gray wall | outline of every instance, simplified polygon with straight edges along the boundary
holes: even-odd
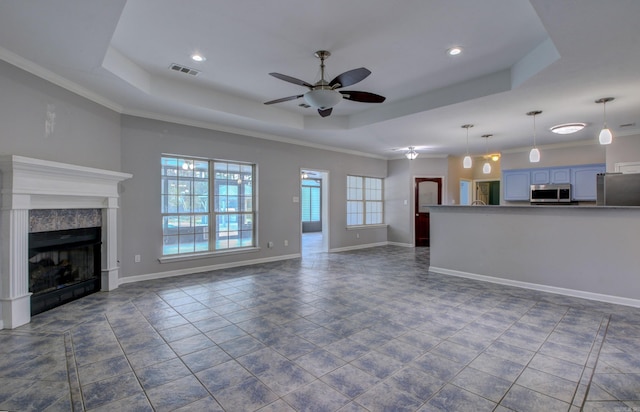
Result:
[[[234,134],[123,115],[122,120],[122,165],[124,170],[133,174],[133,178],[123,183],[122,205],[123,225],[123,251],[121,264],[124,277],[178,271],[193,268],[229,264],[237,261],[274,258],[300,253],[300,203],[293,203],[293,197],[300,197],[300,168],[329,171],[329,219],[330,249],[341,249],[387,241],[386,228],[369,228],[356,231],[346,231],[346,176],[350,174],[385,178],[387,174],[386,160],[351,155]],[[241,161],[256,163],[258,170],[258,230],[260,251],[238,254],[230,254],[195,260],[159,264],[162,248],[160,202],[160,158],[163,153]],[[141,255],[141,263],[134,263],[135,254]],[[265,247],[269,241],[275,243],[273,248]],[[286,239],[289,246],[283,246]]]
[[[120,115],[88,100],[0,60],[0,154],[10,154],[117,171],[121,171]],[[45,132],[45,124],[48,110],[55,115],[55,126],[49,136]]]
[[[448,274],[489,276],[494,278],[545,286],[632,299],[640,303],[640,283],[638,279],[640,256],[637,252],[640,230],[640,209],[636,208],[573,207],[569,206],[529,207],[524,206],[502,207],[488,207],[443,206],[432,211],[431,270]],[[610,300],[603,297],[594,297],[599,300]],[[566,291],[556,292],[572,294]]]

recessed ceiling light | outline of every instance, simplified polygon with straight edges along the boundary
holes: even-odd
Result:
[[[569,123],[565,124],[562,124],[551,127],[550,129],[553,133],[565,135],[566,134],[570,134],[575,133],[583,129],[587,125],[584,123]]]
[[[452,47],[447,50],[447,54],[451,56],[455,56],[461,54],[462,52],[462,48],[457,46],[453,47]]]
[[[196,61],[197,62],[203,62],[207,59],[205,57],[201,55],[196,53],[191,56],[192,60]]]

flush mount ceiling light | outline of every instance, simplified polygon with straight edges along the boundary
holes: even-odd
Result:
[[[535,117],[543,112],[538,110],[539,111],[532,111],[527,113],[528,116],[532,116],[533,118],[533,147],[530,152],[529,155],[529,161],[532,163],[536,163],[540,161],[540,152],[538,148],[536,146],[536,128]]]
[[[462,52],[462,48],[458,46],[455,46],[448,49],[447,50],[447,54],[451,56],[456,56],[461,54]]]
[[[486,153],[486,157],[488,158],[489,157],[488,146],[488,139],[493,136],[491,135],[493,134],[486,134],[481,137],[485,139]],[[484,174],[487,174],[491,173],[491,166],[487,159],[487,161],[484,164],[482,169]]]
[[[206,61],[206,57],[205,57],[198,53],[194,53],[196,54],[192,54],[191,57],[192,60],[198,62],[202,62]]]
[[[419,153],[415,151],[415,147],[411,146],[409,147],[408,148],[408,152],[404,155],[408,158],[406,159],[412,160],[416,159],[418,157]]]
[[[463,160],[463,168],[468,169],[472,167],[472,160],[469,154],[469,128],[473,127],[475,125],[470,124],[466,124],[461,126],[461,127],[466,129],[466,155]]]
[[[604,97],[606,98],[601,98],[595,101],[595,103],[603,104],[603,127],[599,134],[599,143],[602,145],[607,145],[612,143],[612,132],[608,129],[606,121],[606,103],[614,100],[614,97]]]
[[[584,123],[565,123],[567,124],[562,124],[554,126],[550,128],[551,132],[562,135],[571,134],[575,133],[583,129],[587,125]]]

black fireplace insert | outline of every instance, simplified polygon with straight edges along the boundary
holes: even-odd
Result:
[[[29,233],[29,290],[32,294],[31,299],[31,316],[37,314],[100,290],[101,268],[101,228],[97,227],[33,233]]]

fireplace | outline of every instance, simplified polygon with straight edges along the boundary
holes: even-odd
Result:
[[[130,174],[14,155],[1,155],[0,160],[1,189],[0,226],[0,329],[9,328],[13,329],[30,322],[32,310],[32,296],[34,296],[34,306],[45,305],[50,299],[64,301],[71,295],[86,293],[92,289],[109,291],[118,287],[120,272],[118,254],[118,223],[119,183],[133,176]],[[42,250],[32,251],[31,233],[85,228],[102,227],[92,241],[91,252],[85,250],[87,255],[93,254],[92,258],[79,258],[74,246],[66,246],[48,256],[36,257]],[[35,220],[45,214],[44,210],[56,211],[57,219],[40,219],[43,225],[34,230]],[[30,268],[48,263],[48,268],[38,267],[34,270],[50,272],[48,277],[41,274],[35,279],[30,279]],[[94,271],[86,270],[77,268],[79,261],[92,260],[85,265]],[[38,295],[44,295],[45,290],[54,294],[42,299],[45,303],[37,302]],[[76,267],[66,268],[65,260],[73,260]],[[94,212],[78,213],[69,211],[94,209]],[[56,278],[61,281],[62,285],[52,286]],[[98,280],[95,279],[95,264],[98,268]],[[54,227],[47,227],[55,222]]]
[[[100,267],[101,231],[100,227],[85,228],[42,232],[29,234],[29,290],[31,294],[31,316],[37,314],[100,290]]]

